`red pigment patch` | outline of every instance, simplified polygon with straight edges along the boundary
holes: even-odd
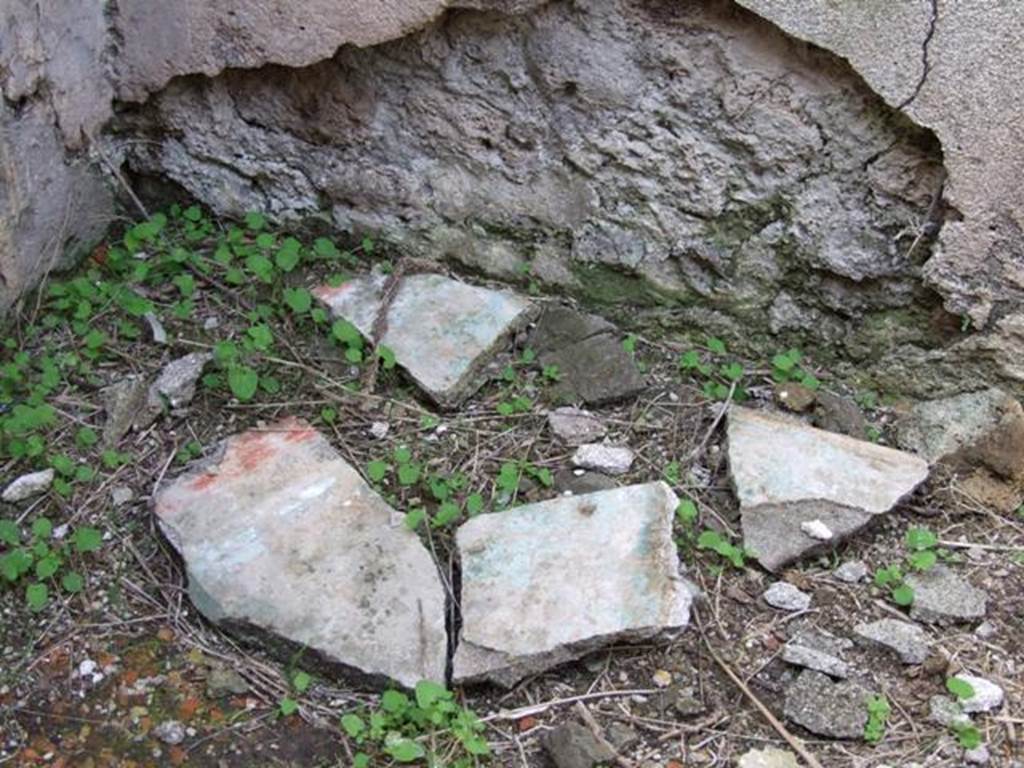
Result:
[[[216,482],[219,475],[208,473],[200,476],[192,481],[189,486],[191,490],[200,491],[206,490]]]
[[[322,301],[328,303],[335,298],[346,292],[351,287],[349,283],[344,283],[338,287],[326,286],[320,286],[312,290],[313,295]]]
[[[266,435],[257,433],[251,433],[242,436],[231,453],[231,474],[235,475],[254,470],[274,455],[275,451],[274,446],[267,443]]]
[[[289,431],[285,436],[285,441],[292,443],[304,442],[313,438],[317,432],[311,428],[308,427],[304,428],[299,428]]]

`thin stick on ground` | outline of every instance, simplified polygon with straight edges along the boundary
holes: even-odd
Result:
[[[716,652],[712,647],[707,637],[698,615],[695,611],[695,621],[702,640],[710,656],[722,670],[764,717],[772,727],[811,768],[823,768],[822,764],[807,749],[799,739],[791,734],[721,657]]]

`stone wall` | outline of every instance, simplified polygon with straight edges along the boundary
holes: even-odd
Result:
[[[587,3],[551,2],[520,14],[454,11],[414,35],[367,49],[348,47],[310,67],[229,71],[217,77],[176,79],[128,119],[129,132],[146,137],[132,157],[135,168],[171,178],[224,214],[260,208],[294,218],[327,209],[341,230],[375,232],[422,256],[451,259],[497,277],[520,279],[525,271],[549,286],[615,305],[625,300],[666,308],[677,325],[697,325],[736,337],[812,329],[809,339],[842,357],[871,355],[898,333],[927,348],[942,343],[927,323],[939,300],[921,285],[920,266],[929,255],[928,241],[916,241],[942,178],[941,151],[933,136],[884,104],[842,60],[786,37],[767,22],[727,4],[597,0]]]
[[[61,0],[43,17],[25,0],[0,16],[0,155],[5,183],[0,199],[0,309],[42,274],[63,246],[87,241],[111,210],[101,165],[82,137],[108,125],[115,97],[121,113],[106,156],[128,158],[133,170],[170,176],[220,212],[260,207],[288,216],[327,210],[341,228],[372,229],[412,251],[461,261],[474,269],[506,277],[523,275],[601,301],[655,305],[675,326],[696,326],[745,337],[805,329],[821,349],[887,372],[894,383],[927,367],[929,387],[978,376],[1024,382],[1024,336],[1020,167],[1024,162],[1018,57],[1024,22],[1001,5],[908,0],[837,5],[827,1],[737,0],[773,24],[722,0],[671,2],[664,0],[424,0],[370,3],[323,0],[285,7],[275,3],[117,0],[97,10]],[[933,206],[946,164],[946,225],[931,243],[943,206]],[[68,212],[69,235],[53,238],[60,211]],[[31,124],[36,160],[25,148]]]

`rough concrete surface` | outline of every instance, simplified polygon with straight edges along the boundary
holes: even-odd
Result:
[[[444,681],[446,664],[445,597],[435,563],[414,533],[407,530],[392,510],[312,427],[299,420],[287,420],[262,430],[253,430],[227,440],[219,454],[165,486],[156,497],[155,512],[161,528],[185,561],[190,599],[209,620],[226,626],[258,631],[307,649],[327,660],[378,678],[389,678],[410,687],[422,679]]]
[[[924,267],[925,278],[941,292],[950,311],[970,316],[976,327],[992,330],[988,345],[1008,378],[1024,382],[1024,372],[1014,351],[1020,349],[1021,303],[1024,295],[1024,188],[1018,183],[1024,171],[1023,138],[1019,128],[1024,122],[1024,104],[1016,95],[1024,91],[1024,69],[1020,65],[1020,40],[1024,38],[1024,16],[1014,3],[969,3],[940,0],[888,3],[789,2],[785,0],[737,0],[796,37],[810,41],[845,57],[876,91],[918,123],[934,130],[941,142],[949,175],[945,194],[954,211],[940,235],[942,246]]]
[[[537,278],[609,300],[679,300],[685,321],[739,333],[767,315],[771,333],[811,328],[815,337],[858,359],[881,354],[876,367],[897,383],[930,366],[929,385],[956,389],[958,376],[1000,376],[1019,391],[1024,380],[1024,261],[1021,106],[1024,72],[1018,65],[1024,20],[1012,4],[911,0],[889,4],[739,0],[771,25],[726,3],[652,4],[605,0],[584,7],[534,0],[426,0],[368,3],[317,1],[289,7],[263,1],[210,4],[178,0],[156,6],[137,0],[99,6],[59,0],[40,16],[28,0],[13,0],[0,24],[0,149],[6,186],[19,192],[0,207],[0,312],[32,285],[65,248],[74,253],[94,238],[113,209],[95,161],[78,154],[84,131],[97,133],[112,115],[112,97],[141,102],[159,89],[142,120],[119,125],[137,170],[165,173],[221,212],[255,208],[301,215],[328,203],[338,226],[375,229],[417,248],[508,277],[529,264]],[[938,223],[927,211],[941,178],[940,159],[948,169],[946,222],[934,253],[926,243]],[[959,334],[938,316],[922,276],[954,315],[966,315],[979,333]],[[895,114],[896,108],[938,135],[940,147]],[[26,136],[36,137],[35,158],[21,167]],[[602,271],[607,265],[643,280],[624,283]],[[67,241],[45,246],[67,215]],[[808,40],[850,62],[808,47],[793,39]],[[33,168],[53,168],[45,185]],[[154,146],[147,130],[167,131]],[[107,147],[118,163],[122,146]],[[924,247],[910,247],[923,231]]]

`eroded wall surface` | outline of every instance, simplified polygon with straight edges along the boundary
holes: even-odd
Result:
[[[130,133],[107,145],[116,160],[126,148],[136,168],[170,175],[222,212],[259,204],[285,215],[327,208],[340,226],[379,228],[412,250],[464,260],[485,271],[512,276],[529,267],[537,278],[603,299],[661,303],[679,319],[713,328],[785,332],[801,324],[847,359],[878,357],[897,379],[924,361],[942,376],[979,375],[1024,382],[1024,337],[1020,165],[1024,162],[1019,58],[1024,21],[1009,3],[906,0],[836,4],[827,0],[737,0],[772,23],[739,11],[732,2],[480,0],[363,3],[345,0],[304,3],[117,0],[99,6],[55,0],[44,11],[28,0],[15,0],[0,16],[0,155],[5,185],[0,202],[0,307],[39,277],[48,263],[38,237],[65,210],[76,234],[111,212],[99,162],[81,136],[108,125],[114,97],[132,114],[123,124],[158,142],[142,152]],[[936,246],[915,236],[933,231],[940,161],[949,171],[944,193],[951,206]],[[834,51],[841,59],[800,44],[801,39]],[[24,149],[31,128],[38,160]],[[960,315],[969,318],[972,333],[960,333]]]

